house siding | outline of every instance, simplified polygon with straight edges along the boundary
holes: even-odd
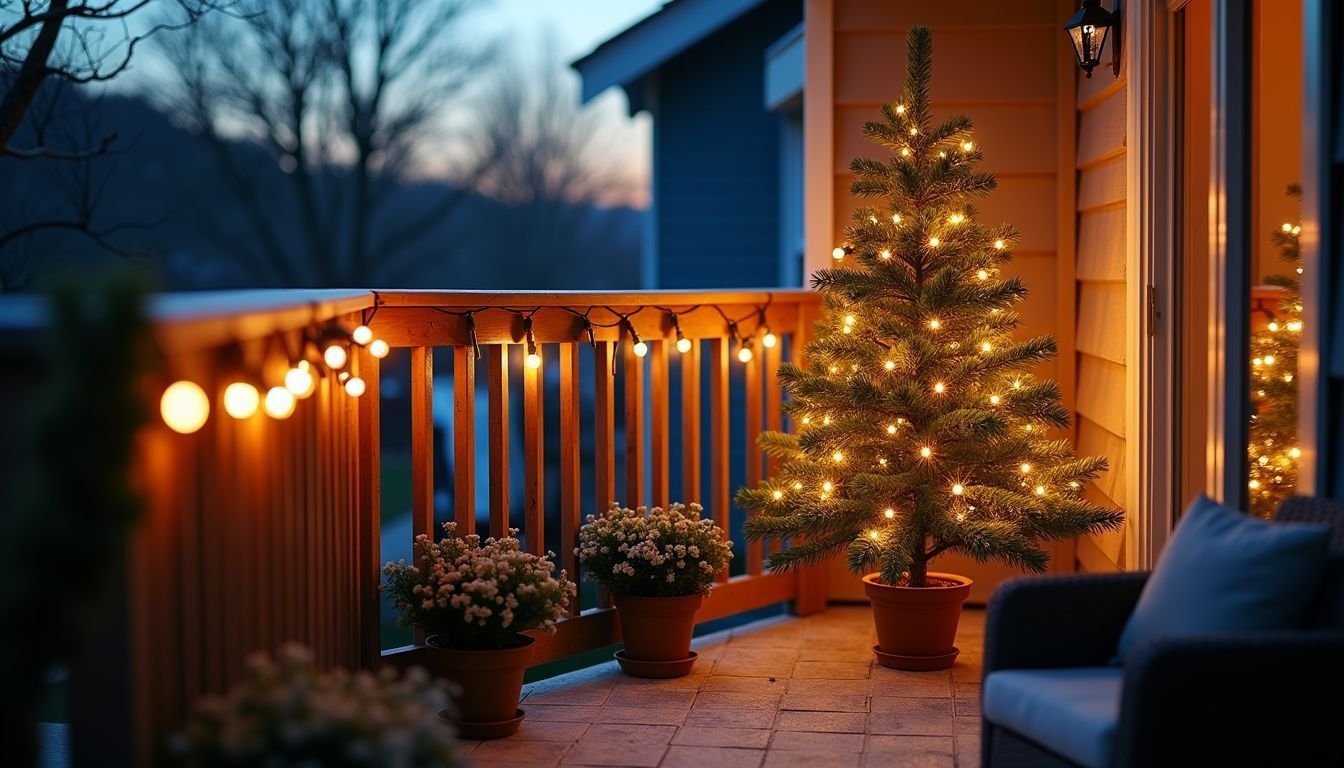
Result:
[[[1076,425],[1078,451],[1083,454],[1105,456],[1110,466],[1086,491],[1095,502],[1124,509],[1129,481],[1126,464],[1126,422],[1131,404],[1126,397],[1126,343],[1131,321],[1126,303],[1127,218],[1126,123],[1127,87],[1123,70],[1118,80],[1105,64],[1089,79],[1079,78],[1077,92],[1077,169],[1076,352],[1074,358],[1078,386]],[[1081,538],[1078,549],[1079,566],[1085,570],[1118,570],[1126,561],[1125,530]]]
[[[802,21],[802,0],[778,0],[765,4],[708,37],[657,70],[655,117],[655,228],[658,250],[654,274],[655,288],[766,287],[780,285],[779,235],[780,117],[764,107],[764,50]]]

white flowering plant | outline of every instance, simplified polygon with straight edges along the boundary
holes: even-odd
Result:
[[[732,557],[731,544],[723,530],[711,520],[702,517],[703,508],[698,504],[673,503],[665,509],[660,507],[631,509],[614,502],[603,515],[589,515],[580,530],[576,554],[583,565],[586,579],[599,581],[616,594],[645,597],[670,597],[709,593],[717,573],[727,568]]]
[[[183,731],[172,738],[172,751],[192,768],[240,768],[244,766],[324,766],[332,768],[388,766],[453,768],[459,764],[454,730],[437,716],[450,705],[450,685],[432,682],[423,669],[411,668],[402,678],[390,667],[377,672],[318,671],[312,652],[296,643],[282,647],[274,659],[262,652],[248,658],[244,679],[225,696],[203,698]]]
[[[508,537],[482,539],[477,533],[458,538],[455,523],[444,523],[445,537],[436,543],[427,535],[417,535],[414,546],[418,556],[416,564],[388,562],[384,568],[385,582],[381,587],[401,613],[400,624],[418,626],[435,639],[434,644],[458,650],[486,650],[516,647],[519,643],[518,633],[535,630],[552,635],[556,621],[564,616],[576,588],[562,569],[557,575],[552,553],[540,556],[522,551],[515,528]]]

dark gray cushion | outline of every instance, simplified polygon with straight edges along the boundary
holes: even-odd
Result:
[[[1202,496],[1193,502],[1168,542],[1121,635],[1117,655],[1119,663],[1137,646],[1158,637],[1187,636],[1214,632],[1297,628],[1304,624],[1308,608],[1317,595],[1326,564],[1331,530],[1327,525],[1299,523],[1271,523],[1234,511]]]
[[[1089,768],[1102,768],[1111,764],[1123,682],[1123,669],[1115,667],[1080,667],[1055,669],[1001,670],[993,672],[985,678],[982,696],[982,716],[989,721],[1010,730],[1060,755]]]

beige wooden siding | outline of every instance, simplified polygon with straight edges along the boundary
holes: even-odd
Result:
[[[976,202],[981,221],[1014,223],[1023,237],[1008,272],[1022,277],[1031,293],[1019,309],[1023,319],[1019,337],[1054,334],[1062,347],[1059,359],[1040,366],[1038,375],[1059,380],[1070,408],[1073,401],[1073,140],[1073,70],[1066,66],[1067,43],[1060,26],[1071,5],[1057,0],[967,0],[955,3],[878,0],[838,0],[809,4],[808,35],[825,34],[833,52],[830,71],[809,70],[808,95],[814,94],[813,83],[823,77],[832,90],[831,137],[831,237],[838,244],[858,202],[851,198],[849,164],[854,157],[881,157],[883,150],[860,135],[863,122],[878,119],[877,107],[900,97],[905,74],[905,37],[910,25],[928,24],[934,32],[933,107],[938,118],[961,112],[971,117],[985,158],[981,167],[997,176],[999,187],[989,198]],[[971,601],[983,601],[997,582],[1015,571],[977,565],[959,558],[938,558],[940,568],[970,575],[977,581]],[[830,569],[832,599],[864,599],[857,582],[839,566]],[[1068,542],[1052,549],[1055,570],[1073,570],[1074,553]]]
[[[1111,468],[1088,488],[1089,497],[1101,503],[1123,508],[1129,480],[1126,465],[1126,409],[1133,407],[1126,397],[1126,338],[1137,319],[1128,316],[1126,304],[1126,86],[1123,72],[1118,80],[1105,64],[1090,79],[1080,78],[1077,93],[1077,219],[1076,298],[1077,446],[1080,454],[1106,456]],[[1084,538],[1078,545],[1078,561],[1083,570],[1115,570],[1125,562],[1124,530]]]

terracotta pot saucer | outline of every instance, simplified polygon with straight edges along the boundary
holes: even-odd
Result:
[[[484,722],[466,723],[451,718],[445,715],[449,710],[444,710],[439,713],[440,719],[455,726],[458,731],[459,738],[466,740],[485,740],[502,738],[514,734],[519,728],[525,716],[525,711],[521,708],[517,708],[515,717],[510,719],[496,722]]]
[[[950,653],[925,656],[905,656],[883,652],[878,645],[873,645],[873,651],[879,665],[890,668],[909,671],[931,671],[948,669],[953,665],[959,653],[959,649],[954,646]]]
[[[670,661],[645,661],[627,658],[624,649],[613,654],[624,672],[633,677],[659,679],[680,677],[688,675],[698,656],[697,652],[691,651],[688,658]]]

